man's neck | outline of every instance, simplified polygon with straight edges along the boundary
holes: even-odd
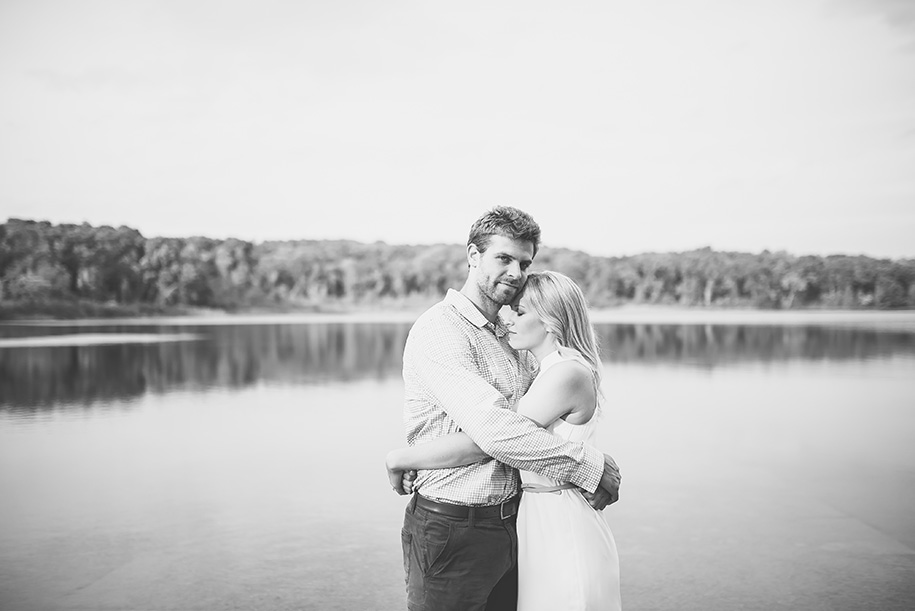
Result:
[[[501,306],[495,303],[481,294],[475,285],[468,279],[460,291],[465,297],[467,297],[488,320],[493,323],[496,321]]]

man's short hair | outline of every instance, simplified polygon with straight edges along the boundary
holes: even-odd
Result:
[[[531,242],[533,246],[533,252],[535,256],[539,248],[541,233],[539,226],[530,214],[510,206],[496,206],[475,221],[471,228],[467,245],[474,244],[480,252],[484,252],[488,247],[493,235],[498,235],[516,240]]]

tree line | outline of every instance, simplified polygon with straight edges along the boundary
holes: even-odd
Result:
[[[145,237],[134,228],[51,223],[11,218],[0,226],[0,302],[37,303],[58,300],[158,307],[331,309],[428,303],[441,297],[448,288],[460,288],[466,276],[465,246],[460,244],[397,245],[339,240],[310,240],[251,242],[232,238],[224,240],[204,237]],[[785,252],[746,253],[714,251],[708,248],[678,253],[650,253],[621,257],[601,257],[570,249],[544,247],[536,258],[534,268],[557,270],[570,276],[582,286],[592,307],[638,304],[779,309],[806,308],[915,308],[915,259],[892,260],[850,255],[795,256]]]

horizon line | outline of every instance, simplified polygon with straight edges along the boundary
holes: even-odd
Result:
[[[202,238],[221,241],[236,240],[250,243],[254,245],[275,242],[349,242],[366,245],[379,243],[389,246],[463,246],[462,242],[391,242],[383,239],[367,240],[341,237],[327,238],[316,238],[304,237],[294,238],[248,239],[230,235],[226,237],[200,234],[176,235],[167,236],[163,235],[148,236],[137,227],[126,224],[115,225],[106,223],[94,224],[88,221],[74,222],[56,222],[44,219],[40,220],[31,218],[7,217],[6,224],[12,221],[47,223],[53,226],[70,225],[97,228],[108,227],[114,229],[124,227],[137,231],[144,239],[183,239]],[[798,258],[808,256],[827,258],[835,256],[852,257],[863,257],[876,260],[886,260],[894,262],[915,260],[915,253],[896,257],[870,254],[862,252],[852,253],[848,252],[808,253],[801,254],[781,248],[777,249],[764,248],[758,251],[723,249],[717,249],[709,245],[697,246],[688,249],[663,251],[649,250],[625,254],[594,254],[586,250],[565,246],[554,246],[541,242],[540,249],[566,250],[585,254],[590,257],[611,259],[655,255],[677,255],[706,250],[714,253],[737,254],[783,254]]]

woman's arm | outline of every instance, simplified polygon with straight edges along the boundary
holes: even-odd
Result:
[[[539,377],[537,383],[523,396],[518,405],[517,412],[533,421],[541,427],[546,427],[561,417],[570,417],[575,413],[576,419],[582,417],[587,420],[590,416],[596,403],[596,398],[590,373],[585,366],[574,361],[566,361],[555,365]]]
[[[480,461],[489,457],[464,432],[456,432],[414,446],[395,449],[387,454],[385,463],[392,488],[400,494],[409,494],[412,490],[412,481],[415,477],[415,470],[456,467]],[[414,470],[413,476],[404,475]]]
[[[398,448],[389,452],[386,458],[386,464],[388,468],[403,471],[417,469],[434,469],[455,467],[473,463],[488,457],[464,432],[457,432],[409,447]]]

